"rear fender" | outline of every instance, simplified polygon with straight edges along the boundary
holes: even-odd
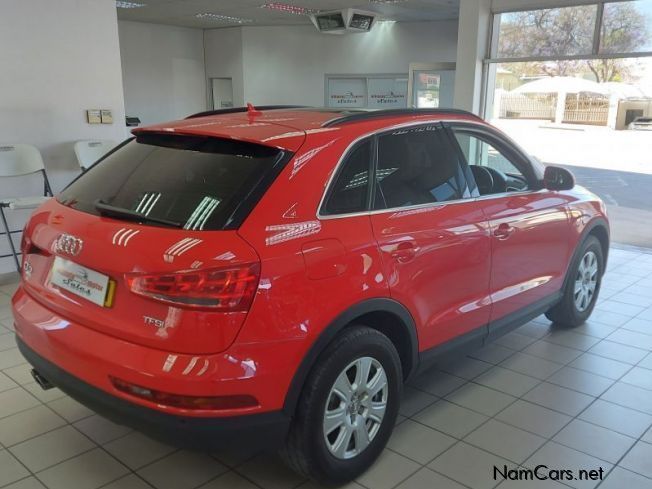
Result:
[[[397,301],[387,298],[372,298],[356,304],[338,316],[320,335],[310,348],[300,364],[291,382],[284,404],[283,410],[289,417],[293,415],[305,382],[320,356],[341,330],[350,325],[355,323],[357,319],[369,313],[382,312],[392,314],[398,318],[396,325],[408,339],[408,358],[402,360],[410,365],[409,371],[404,372],[404,378],[408,378],[418,368],[418,340],[415,322],[407,308]],[[366,325],[373,328],[373,323]]]

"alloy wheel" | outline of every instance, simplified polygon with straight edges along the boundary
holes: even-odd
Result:
[[[592,251],[587,251],[580,261],[576,277],[574,289],[574,301],[576,309],[580,312],[584,312],[592,303],[594,299],[597,286],[599,268],[596,254]]]
[[[339,374],[330,390],[326,404],[323,421],[323,433],[327,448],[333,456],[339,459],[349,459],[358,455],[367,448],[379,431],[386,411],[388,395],[388,382],[386,373],[382,366],[376,359],[369,357],[362,357],[353,361]]]

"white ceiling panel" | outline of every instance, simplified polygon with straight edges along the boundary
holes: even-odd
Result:
[[[292,25],[309,24],[310,20],[304,15],[296,15],[260,7],[264,4],[275,0],[129,0],[146,6],[128,9],[118,8],[118,19],[175,25],[200,28],[216,28],[240,25],[237,21],[217,20],[195,17],[200,13],[209,13],[250,20],[245,25]],[[375,3],[368,0],[288,0],[277,2],[306,8],[321,10],[333,10],[345,8],[358,8],[378,12],[384,18],[397,21],[415,21],[457,19],[460,0],[408,0],[391,3]]]

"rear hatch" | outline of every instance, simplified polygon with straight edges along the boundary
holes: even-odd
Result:
[[[256,293],[260,267],[256,251],[238,235],[237,228],[291,156],[290,152],[253,143],[204,136],[174,135],[144,132],[99,162],[33,215],[24,234],[23,279],[26,291],[38,301],[67,320],[128,341],[172,352],[205,354],[223,351],[232,343],[242,325]],[[44,328],[68,327],[66,323],[49,325],[44,317]]]

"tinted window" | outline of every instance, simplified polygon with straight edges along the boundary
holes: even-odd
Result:
[[[266,176],[279,158],[279,150],[251,144],[201,137],[171,136],[147,136],[130,142],[101,161],[66,188],[57,198],[63,204],[88,213],[99,214],[95,204],[99,201],[114,208],[135,212],[150,219],[175,223],[186,229],[197,230],[222,229],[236,208]]]
[[[391,208],[454,200],[473,196],[466,183],[463,164],[456,149],[448,140],[444,131],[432,126],[423,126],[405,130],[401,130],[379,137],[378,150],[378,166],[376,174],[377,186],[375,201],[375,209]]]
[[[367,195],[369,183],[369,170],[371,154],[371,142],[367,140],[354,148],[341,167],[341,169],[337,176],[324,208],[325,214],[340,214],[364,211],[367,209]]]

